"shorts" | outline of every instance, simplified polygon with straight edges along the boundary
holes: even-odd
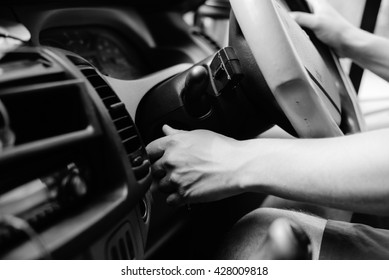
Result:
[[[362,224],[355,223],[351,223],[329,220],[326,225],[323,236],[320,252],[319,259],[328,260],[370,260],[389,259],[389,230],[377,228]]]

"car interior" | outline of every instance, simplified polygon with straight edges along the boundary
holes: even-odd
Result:
[[[364,131],[365,124],[352,81],[343,69],[337,56],[308,30],[304,30],[289,16],[288,11],[310,11],[305,0],[206,0],[101,0],[97,1],[23,0],[5,1],[0,6],[0,259],[103,259],[120,260],[159,259],[212,259],[224,235],[238,219],[260,206],[265,198],[263,194],[246,194],[216,202],[174,208],[166,204],[166,195],[157,190],[152,178],[151,163],[145,148],[147,144],[163,135],[161,127],[165,124],[184,130],[207,129],[238,139],[249,139],[263,136],[274,126],[290,137],[310,138],[343,136]],[[226,23],[228,40],[225,44],[204,30],[209,21]]]

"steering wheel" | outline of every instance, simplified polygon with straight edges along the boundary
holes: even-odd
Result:
[[[347,76],[343,73],[336,57],[330,50],[316,39],[313,34],[303,30],[289,15],[290,7],[297,1],[267,0],[230,0],[233,13],[231,20],[230,33],[230,44],[234,49],[239,59],[245,77],[241,82],[242,89],[250,100],[260,108],[265,114],[270,115],[269,102],[272,112],[276,107],[278,112],[273,120],[278,125],[300,137],[306,138],[327,137],[339,136],[363,130],[363,120],[356,99],[356,95]],[[303,5],[299,5],[298,9],[303,9]]]
[[[199,128],[207,129],[239,139],[245,139],[255,137],[273,125],[277,125],[294,136],[305,138],[332,137],[360,132],[363,128],[364,124],[354,90],[349,79],[342,70],[337,57],[309,31],[304,31],[289,15],[290,9],[307,11],[308,7],[303,0],[231,0],[232,14],[230,22],[230,47],[223,49],[181,73],[157,85],[142,98],[136,113],[136,122],[146,143],[162,136],[162,125],[168,123],[174,127],[189,130]],[[233,77],[233,73],[239,73],[239,80]]]

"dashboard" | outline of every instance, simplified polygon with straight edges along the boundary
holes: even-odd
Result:
[[[150,166],[141,137],[134,122],[135,114],[128,106],[136,107],[141,97],[155,85],[187,68],[190,64],[205,58],[213,53],[214,46],[202,37],[195,35],[183,19],[181,11],[156,10],[145,12],[137,7],[111,5],[107,6],[47,4],[29,6],[26,2],[18,5],[3,7],[1,16],[12,22],[20,21],[31,34],[31,40],[23,47],[9,50],[0,61],[2,72],[0,93],[1,115],[12,138],[0,154],[0,165],[3,171],[0,176],[0,259],[135,259],[152,258],[163,244],[159,241],[173,236],[168,221],[179,224],[172,216],[183,216],[173,209],[168,209],[160,202],[164,200],[153,193]],[[125,98],[131,101],[124,103]]]
[[[79,55],[84,58],[94,66],[103,74],[107,76],[119,79],[131,80],[140,78],[152,72],[153,68],[147,60],[146,55],[141,52],[136,46],[126,43],[125,39],[116,31],[106,27],[88,26],[82,26],[80,27],[67,27],[44,30],[40,35],[40,44],[67,50]]]

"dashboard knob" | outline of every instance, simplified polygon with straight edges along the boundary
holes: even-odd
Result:
[[[71,204],[80,200],[87,195],[88,189],[87,183],[85,181],[80,174],[76,173],[77,172],[73,172],[64,177],[61,184],[61,188],[59,194],[59,198],[62,203],[67,204]]]
[[[80,198],[86,195],[88,190],[87,185],[85,181],[81,176],[77,174],[73,174],[72,176],[71,174],[68,182],[68,186],[69,190],[75,197],[79,197]]]

